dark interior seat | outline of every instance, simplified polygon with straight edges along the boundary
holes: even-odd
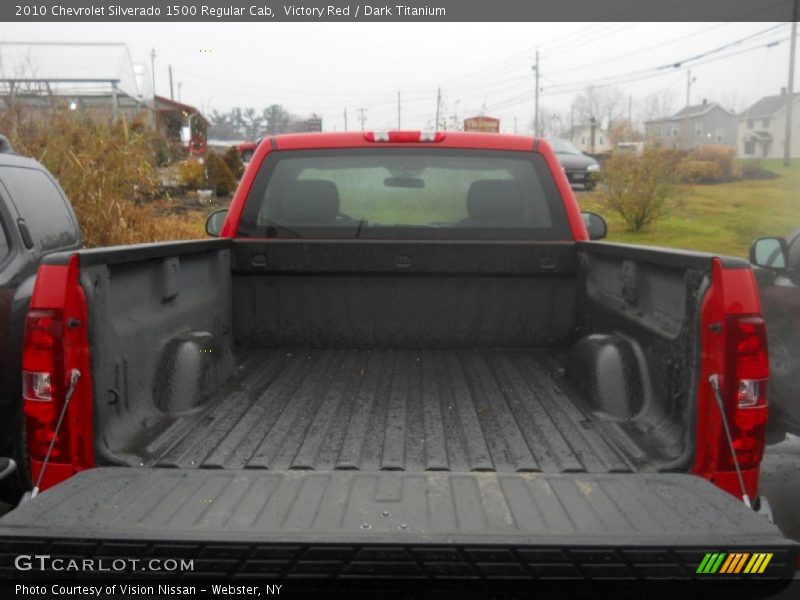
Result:
[[[340,205],[339,191],[333,182],[325,180],[299,180],[289,183],[281,196],[279,203],[279,222],[295,224],[326,224],[333,223],[339,213]]]
[[[508,225],[523,219],[525,211],[525,200],[522,188],[515,180],[479,180],[472,183],[467,193],[467,206],[469,217],[461,221],[462,226],[490,227],[494,225]]]

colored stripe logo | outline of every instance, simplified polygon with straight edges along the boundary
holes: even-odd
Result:
[[[773,557],[773,553],[706,553],[703,559],[697,568],[696,574],[762,574],[765,570]]]

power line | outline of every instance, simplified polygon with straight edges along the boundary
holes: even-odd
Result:
[[[638,81],[688,69],[689,67],[684,64],[676,66],[672,71],[665,71],[660,67],[620,75],[599,80],[589,80],[564,84],[563,88],[570,88],[545,91],[541,95],[548,96],[562,95],[579,91],[589,84],[598,87],[603,87]],[[778,40],[719,56],[714,57],[697,63],[693,66],[703,65],[757,50],[772,48],[783,42],[787,41],[789,38]],[[495,110],[509,107],[520,103],[530,96],[527,94],[522,94],[497,102],[489,107]],[[636,75],[628,79],[624,78],[631,75]]]

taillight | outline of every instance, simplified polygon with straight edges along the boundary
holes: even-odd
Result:
[[[438,131],[378,131],[374,132],[364,132],[364,139],[369,142],[388,143],[437,143],[445,140],[445,133]]]
[[[32,310],[26,318],[22,361],[22,382],[28,449],[32,459],[43,460],[50,446],[63,403],[65,390],[63,328],[63,319],[60,312],[49,310]],[[65,421],[54,445],[51,460],[67,461],[69,457],[68,425]]]
[[[726,356],[726,377],[727,381],[725,398],[730,419],[732,443],[741,469],[757,468],[760,463],[764,451],[766,427],[768,414],[767,385],[769,374],[769,367],[766,331],[763,319],[759,317],[728,316],[728,334]],[[733,463],[729,452],[722,451],[723,468],[731,468]]]

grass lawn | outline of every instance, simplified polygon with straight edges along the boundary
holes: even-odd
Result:
[[[783,236],[800,227],[800,159],[793,160],[790,168],[784,168],[778,159],[762,161],[764,168],[779,174],[778,179],[740,181],[724,184],[694,186],[684,207],[644,231],[637,233],[626,231],[621,217],[603,208],[598,201],[597,192],[575,191],[582,210],[591,210],[604,216],[609,223],[609,241],[681,248],[742,257],[747,257],[752,240],[761,236],[779,235]]]

